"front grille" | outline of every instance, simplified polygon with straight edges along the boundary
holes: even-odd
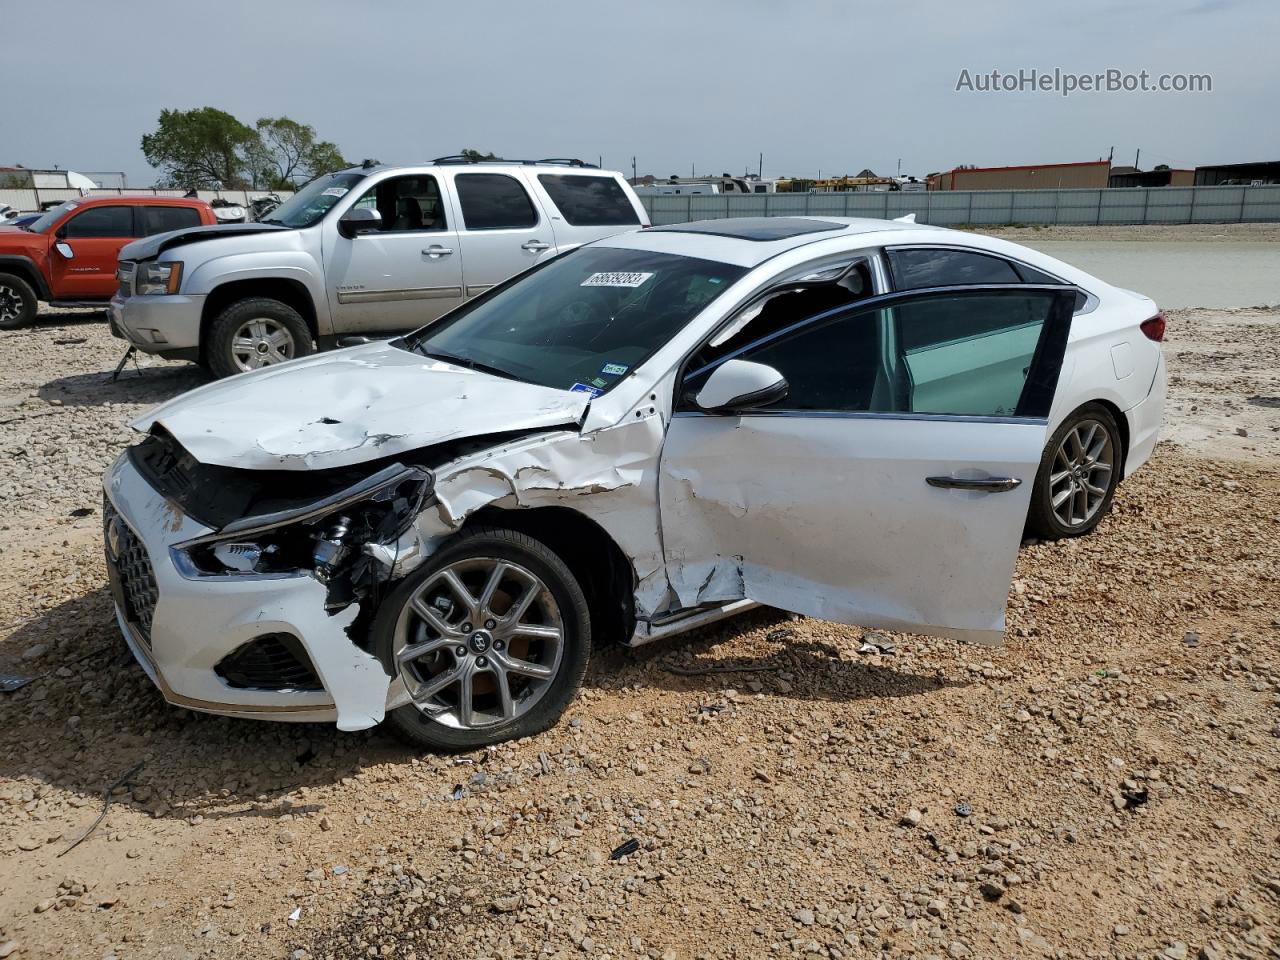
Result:
[[[119,263],[116,273],[116,277],[119,283],[118,294],[123,298],[127,298],[131,296],[136,264],[126,261]]]
[[[319,690],[323,687],[301,642],[291,634],[275,633],[260,636],[242,645],[222,659],[215,667],[215,673],[233,687],[244,689],[273,690],[289,689],[304,690]]]
[[[153,617],[158,595],[158,590],[151,562],[144,546],[108,499],[104,504],[104,535],[106,542],[107,560],[119,582],[121,599],[126,619],[140,630],[149,644]]]

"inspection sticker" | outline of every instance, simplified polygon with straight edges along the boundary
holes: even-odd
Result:
[[[576,392],[587,393],[593,398],[601,395],[603,391],[596,387],[578,382],[576,382],[570,389],[571,392]]]
[[[600,372],[605,375],[620,376],[624,374],[628,371],[629,367],[626,365],[615,363],[605,363]]]
[[[348,188],[344,187],[330,187],[323,191],[322,196],[331,196],[340,198],[348,192]]]
[[[655,274],[649,272],[596,272],[583,281],[579,286],[588,287],[593,286],[635,288],[639,287]]]

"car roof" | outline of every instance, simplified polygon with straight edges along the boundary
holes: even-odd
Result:
[[[416,170],[426,168],[454,168],[468,172],[506,172],[517,169],[535,169],[541,172],[555,172],[564,175],[574,175],[614,177],[620,174],[616,171],[577,161],[558,161],[550,160],[528,161],[514,160],[468,161],[454,160],[449,157],[409,164],[387,164],[357,165],[338,172],[369,174],[400,170]]]
[[[193,198],[157,196],[153,195],[108,194],[68,198],[79,206],[106,205],[115,204],[180,206],[203,207],[208,205],[205,201]]]
[[[750,268],[789,250],[810,244],[838,239],[847,239],[853,247],[870,233],[926,230],[931,228],[909,222],[866,218],[829,217],[761,217],[757,218],[728,218],[667,225],[627,232],[596,242],[596,245],[669,253],[729,263]],[[783,226],[771,231],[767,225],[780,222]]]

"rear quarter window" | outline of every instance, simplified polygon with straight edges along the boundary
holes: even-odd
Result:
[[[199,210],[190,207],[143,206],[138,208],[136,213],[141,235],[146,236],[202,225]]]
[[[628,196],[615,178],[605,176],[541,174],[538,179],[569,225],[578,226],[638,225],[640,221]]]

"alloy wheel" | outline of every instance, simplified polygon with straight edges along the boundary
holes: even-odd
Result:
[[[521,564],[495,558],[470,558],[450,563],[427,578],[401,610],[396,626],[393,651],[397,672],[417,708],[436,722],[456,728],[475,729],[509,722],[528,712],[546,695],[556,677],[563,656],[565,631],[559,606],[545,582]]]
[[[15,322],[21,315],[23,307],[23,301],[18,291],[8,285],[0,285],[0,323]]]
[[[271,318],[255,318],[247,321],[237,330],[232,340],[231,349],[235,364],[240,371],[248,371],[283,362],[295,356],[295,344],[293,336],[287,328]]]
[[[1064,437],[1055,454],[1049,478],[1049,491],[1051,508],[1060,523],[1067,527],[1078,527],[1092,520],[1104,504],[1112,483],[1115,444],[1107,427],[1098,420],[1086,419],[1076,424]]]

